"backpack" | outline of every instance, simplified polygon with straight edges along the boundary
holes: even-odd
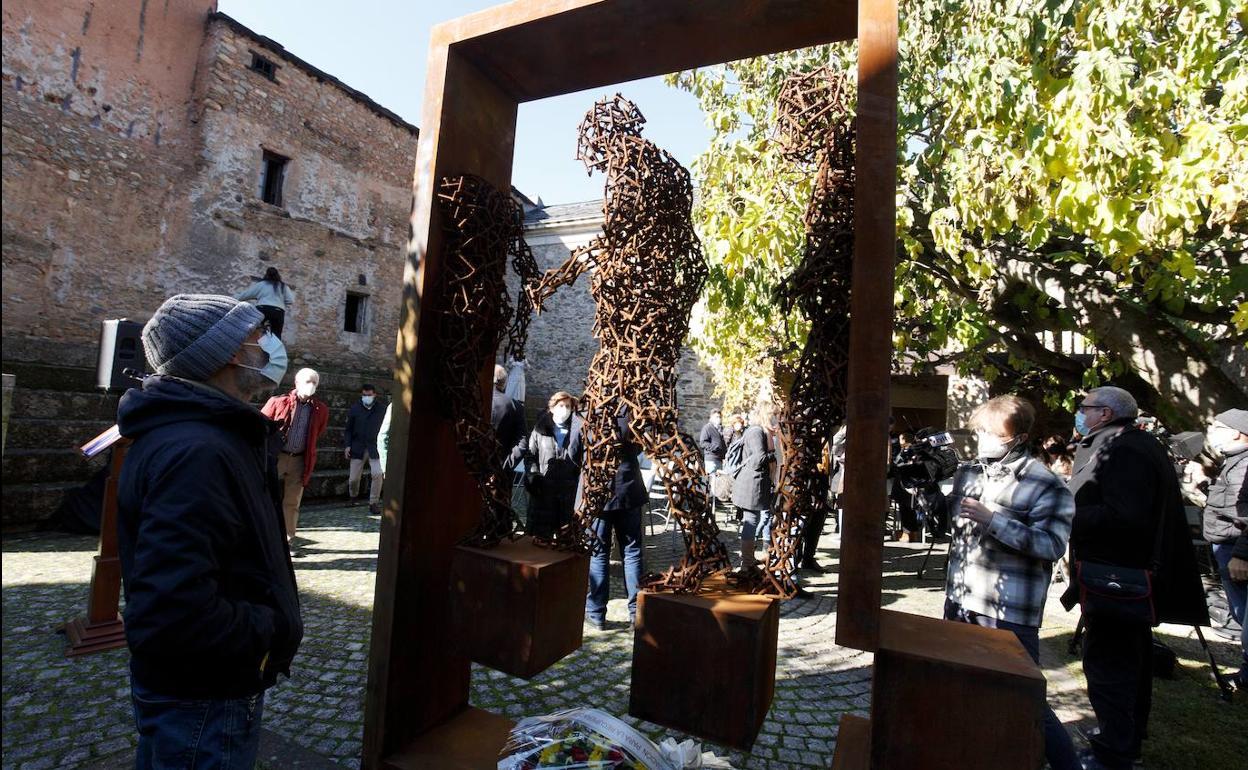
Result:
[[[741,471],[744,464],[744,444],[743,437],[737,437],[728,448],[726,452],[723,464],[723,472],[727,474],[730,478],[735,479]]]

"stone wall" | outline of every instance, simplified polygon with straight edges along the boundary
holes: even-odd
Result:
[[[527,353],[527,405],[531,415],[543,409],[550,394],[565,389],[577,396],[583,394],[589,362],[600,347],[592,334],[595,306],[589,291],[591,275],[585,274],[573,286],[564,286],[548,301],[544,310],[532,320]],[[711,371],[700,364],[695,351],[685,346],[679,363],[677,395],[682,429],[696,436],[712,408],[718,407]],[[541,270],[560,266],[575,248],[589,242],[599,231],[599,218],[564,226],[529,226],[527,239]]]
[[[344,403],[363,380],[387,387],[393,362],[418,131],[361,94],[221,14],[210,0],[15,2],[3,6],[3,369],[18,375],[4,468],[4,526],[46,516],[62,490],[92,473],[72,449],[110,422],[116,399],[92,390],[101,319],[122,317],[143,320],[169,295],[180,292],[236,293],[273,265],[297,292],[284,331],[294,370],[305,364],[323,370],[322,388]],[[281,207],[261,201],[262,154],[267,150],[288,157]],[[347,292],[367,297],[368,309],[360,332],[344,331]],[[342,469],[330,456],[315,489],[335,489]],[[255,53],[276,65],[272,79],[250,68]]]

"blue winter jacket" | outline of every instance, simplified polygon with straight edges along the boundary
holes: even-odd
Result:
[[[276,426],[255,408],[205,385],[165,376],[149,377],[141,389],[130,389],[119,402],[118,421],[122,435],[132,440],[118,483],[119,552],[126,595],[124,618],[134,680],[160,695],[190,699],[247,697],[273,685],[279,672],[286,674],[303,635],[299,604],[282,518],[274,502],[267,444]]]

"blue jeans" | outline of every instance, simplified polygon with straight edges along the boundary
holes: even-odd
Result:
[[[204,699],[186,700],[155,694],[131,680],[131,696],[139,738],[135,762],[135,770],[181,770],[186,767],[201,770],[242,770],[254,767],[258,751],[264,692],[245,698],[226,700]]]
[[[643,572],[642,531],[642,506],[630,509],[603,512],[602,516],[594,520],[593,530],[602,544],[591,554],[589,572],[589,584],[586,602],[586,616],[595,622],[601,623],[605,618],[610,589],[610,556],[613,532],[618,541],[623,565],[630,619],[635,619],[637,598]]]
[[[1248,581],[1235,581],[1230,578],[1228,565],[1232,557],[1235,541],[1212,544],[1212,549],[1232,617],[1244,628],[1246,609],[1248,609]],[[1241,630],[1241,645],[1243,649],[1243,655],[1240,672],[1241,679],[1248,677],[1248,638]]]
[[[762,540],[765,545],[769,540],[772,517],[772,512],[768,510],[757,510],[741,509],[742,514],[740,536],[741,540]]]
[[[1013,632],[1035,663],[1039,666],[1039,645],[1038,628],[997,619],[968,610],[946,599],[945,606],[945,619]],[[1044,737],[1046,758],[1052,770],[1079,770],[1081,765],[1072,740],[1053,710],[1046,703],[1044,718]]]

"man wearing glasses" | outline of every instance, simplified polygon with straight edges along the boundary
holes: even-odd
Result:
[[[1184,513],[1178,477],[1164,447],[1156,438],[1136,427],[1139,406],[1127,391],[1112,386],[1090,390],[1078,406],[1075,422],[1082,439],[1078,445],[1069,487],[1075,498],[1075,514],[1070,542],[1073,561],[1151,571],[1154,621],[1208,626],[1209,620]],[[1130,768],[1141,753],[1151,704],[1152,680],[1152,631],[1148,620],[1133,620],[1120,616],[1086,614],[1083,659],[1090,701],[1100,726],[1089,735],[1091,748],[1082,758],[1084,768]],[[1077,592],[1079,580],[1075,580],[1071,590]]]

